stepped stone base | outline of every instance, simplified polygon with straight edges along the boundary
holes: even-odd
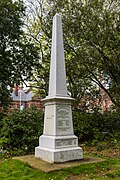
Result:
[[[82,148],[78,147],[65,148],[59,149],[52,149],[44,147],[41,147],[39,146],[35,148],[35,157],[51,163],[57,163],[71,161],[76,160],[83,159],[83,153]]]
[[[83,153],[82,148],[78,147],[78,139],[75,135],[63,136],[53,136],[41,135],[39,139],[39,146],[35,148],[35,157],[53,163],[63,162],[75,160],[83,159]]]

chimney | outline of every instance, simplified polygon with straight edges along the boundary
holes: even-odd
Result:
[[[18,95],[18,86],[15,82],[14,87],[14,93],[17,97]]]

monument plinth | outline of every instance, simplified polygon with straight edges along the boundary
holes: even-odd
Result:
[[[56,14],[53,19],[52,43],[51,56],[50,74],[49,85],[49,93],[47,97],[43,100],[45,104],[45,108],[44,125],[43,135],[39,137],[39,146],[35,148],[35,157],[38,158],[42,159],[49,162],[56,163],[69,161],[74,160],[83,159],[83,153],[82,148],[78,147],[78,138],[74,135],[73,128],[72,118],[71,103],[73,99],[72,98],[68,96],[67,92],[66,77],[65,67],[64,54],[63,40],[62,27],[62,22],[60,14]]]

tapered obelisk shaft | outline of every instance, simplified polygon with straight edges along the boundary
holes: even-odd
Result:
[[[48,95],[44,100],[45,104],[44,125],[43,135],[39,137],[39,146],[35,148],[35,157],[49,162],[56,163],[69,161],[74,160],[82,159],[83,157],[83,153],[82,148],[78,147],[78,138],[74,135],[72,119],[71,100],[73,100],[72,98],[67,95],[66,74],[65,70],[64,51],[63,44],[62,23],[61,16],[57,14],[56,14],[53,19],[53,29],[52,40],[51,61],[50,70],[49,91]]]
[[[60,96],[65,97],[63,96],[68,96],[67,93],[66,77],[65,66],[64,55],[63,38],[62,27],[62,23],[61,16],[58,14],[56,14],[53,19],[53,23],[52,40],[51,58],[50,72],[49,89],[49,96],[53,97]]]

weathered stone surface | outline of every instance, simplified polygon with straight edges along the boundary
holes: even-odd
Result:
[[[59,170],[65,168],[74,167],[78,166],[82,164],[87,164],[92,163],[101,162],[105,161],[105,158],[103,158],[103,159],[99,157],[100,158],[96,157],[98,158],[90,156],[84,157],[84,159],[83,160],[71,161],[68,162],[68,160],[65,164],[65,162],[61,163],[63,162],[59,163],[55,163],[55,164],[50,162],[50,163],[46,161],[42,160],[38,158],[34,158],[36,157],[33,155],[25,155],[27,156],[23,156],[13,157],[13,159],[15,159],[25,162],[23,163],[28,163],[29,165],[35,169],[37,169],[41,170],[45,172],[50,172],[54,170]]]
[[[52,102],[46,103],[45,104],[45,109],[44,126],[44,134],[47,135],[69,135],[73,134],[73,128],[72,119],[71,104],[66,101],[67,102],[60,102],[59,100],[59,103],[55,101]]]
[[[35,148],[35,157],[50,162],[54,163],[65,162],[67,161],[83,159],[83,153],[82,148],[78,147],[78,139],[74,134],[73,130],[72,115],[71,106],[71,102],[73,99],[67,95],[66,74],[65,70],[64,53],[63,43],[62,26],[61,16],[57,14],[56,14],[53,19],[53,28],[52,43],[51,60],[50,73],[49,88],[49,92],[48,96],[44,99],[45,105],[44,127],[43,134],[39,139],[39,146]]]
[[[54,149],[72,147],[77,147],[78,145],[78,139],[75,135],[63,136],[54,136],[42,135],[41,137],[40,135],[39,142],[39,146],[42,147],[50,148]]]
[[[75,160],[83,159],[83,153],[82,148],[78,147],[67,148],[57,149],[52,149],[44,147],[39,147],[41,146],[37,147],[36,148],[36,157],[46,161],[49,162],[54,163],[54,162],[58,163],[61,162],[65,162]]]

